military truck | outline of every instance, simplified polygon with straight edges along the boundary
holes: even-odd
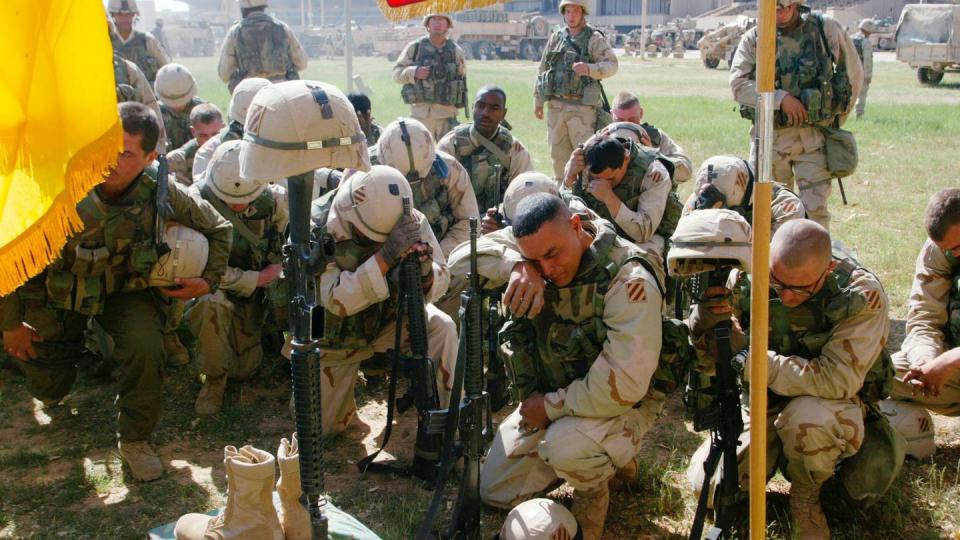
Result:
[[[896,33],[896,56],[899,61],[908,63],[911,68],[917,69],[917,78],[920,83],[926,85],[938,85],[946,72],[960,72],[960,5],[950,4],[907,4],[901,14]]]
[[[519,19],[511,20],[508,12],[493,9],[465,11],[454,15],[454,24],[448,35],[459,44],[468,58],[484,59],[505,58],[511,59],[516,58],[539,62],[550,33],[550,25],[547,19],[536,13],[522,14]]]
[[[895,31],[896,33],[896,23],[891,19],[879,19],[875,21],[878,27],[876,32],[871,33],[869,37],[874,50],[887,51],[895,50],[896,46]]]
[[[198,20],[168,20],[163,29],[172,55],[179,57],[188,57],[211,56],[216,52],[216,42],[213,29],[208,21]]]
[[[394,62],[407,44],[412,41],[426,35],[426,31],[422,25],[416,24],[410,24],[406,25],[398,25],[383,27],[377,27],[373,40],[373,50],[375,55],[384,56],[389,62]]]
[[[327,25],[326,27],[316,26],[306,28],[297,35],[309,57],[314,58],[324,56],[340,56],[344,55],[346,38],[343,25]],[[355,55],[364,56],[370,56],[374,54],[375,48],[374,43],[378,28],[371,26],[362,27],[354,24],[352,30],[353,51]]]
[[[701,59],[705,67],[712,69],[717,68],[721,60],[726,61],[728,68],[731,64],[733,57],[742,35],[750,28],[756,25],[755,20],[740,15],[735,25],[722,26],[715,30],[706,33],[698,42]]]

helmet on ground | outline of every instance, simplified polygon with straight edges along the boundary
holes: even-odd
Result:
[[[448,28],[453,28],[454,24],[452,18],[448,15],[444,13],[431,12],[424,16],[423,20],[423,24],[425,27],[428,26],[430,19],[434,17],[438,17],[445,18],[448,23]]]
[[[572,5],[581,7],[583,11],[583,15],[589,15],[588,7],[587,6],[585,0],[561,0],[558,7],[559,12],[562,16],[564,12],[564,7]]]
[[[268,6],[268,0],[239,0],[239,4],[240,8],[244,9]]]
[[[667,258],[669,274],[682,276],[714,269],[713,260],[725,260],[749,273],[751,269],[751,228],[747,221],[735,211],[724,209],[706,209],[693,212],[680,219],[671,238],[671,246]]]
[[[139,14],[139,9],[136,0],[109,0],[108,5],[108,11],[111,13],[135,13]]]
[[[267,86],[258,91],[246,114],[240,169],[243,177],[263,181],[270,181],[311,172],[321,167],[369,169],[370,163],[365,134],[361,130],[354,108],[343,93],[335,86],[322,82],[306,80],[293,80]]]
[[[400,172],[389,166],[377,165],[372,167],[366,172],[355,172],[341,181],[333,202],[333,213],[354,227],[367,238],[375,242],[385,242],[389,234],[403,213],[402,198],[412,198],[412,191],[408,182]]]
[[[879,402],[881,411],[886,415],[892,427],[903,436],[906,442],[906,454],[916,459],[925,459],[934,455],[936,449],[934,423],[928,410],[920,405],[908,402],[891,399],[887,399]]]
[[[576,519],[568,509],[558,502],[544,498],[535,498],[519,504],[510,511],[505,519],[500,531],[500,539],[505,540],[550,540],[556,538],[576,538],[578,531],[578,524]]]
[[[709,158],[702,163],[696,175],[694,193],[698,195],[704,186],[710,184],[716,187],[723,196],[725,201],[725,207],[734,207],[751,202],[744,200],[752,174],[746,162],[738,157],[726,155],[717,155]]]
[[[175,278],[193,278],[201,276],[207,262],[209,251],[208,239],[196,230],[175,222],[168,222],[164,224],[163,240],[171,250],[158,258],[153,268],[148,279],[149,286],[160,287],[167,287],[175,285]]]
[[[503,212],[504,218],[508,221],[512,221],[516,214],[516,210],[517,206],[521,200],[531,195],[538,193],[548,193],[554,195],[559,195],[557,184],[554,180],[545,174],[533,171],[528,171],[517,176],[510,182],[503,196]]]
[[[415,176],[414,180],[428,175],[436,157],[436,149],[434,139],[429,129],[420,122],[411,118],[398,118],[384,128],[377,143],[377,152],[381,164],[390,166],[398,170],[409,178]]]
[[[241,81],[235,87],[229,103],[229,114],[230,120],[244,123],[249,106],[257,92],[261,89],[271,84],[270,80],[263,78],[249,78]]]
[[[232,140],[223,143],[216,149],[209,163],[206,176],[204,180],[217,197],[228,204],[249,204],[258,197],[266,188],[266,183],[247,180],[240,176],[240,157],[241,141]]]
[[[195,79],[187,68],[181,64],[171,63],[162,66],[156,75],[155,86],[157,97],[163,104],[169,107],[179,108],[184,106],[197,95],[197,85]]]

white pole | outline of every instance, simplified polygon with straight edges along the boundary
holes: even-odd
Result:
[[[640,56],[642,60],[646,60],[646,31],[648,23],[648,0],[642,0],[641,25],[640,52]]]
[[[345,35],[344,46],[345,50],[346,72],[348,93],[354,91],[353,74],[353,44],[352,37],[351,4],[350,0],[344,1],[344,17]]]

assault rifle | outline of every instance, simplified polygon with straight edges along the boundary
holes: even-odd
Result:
[[[586,186],[585,184],[586,180],[584,171],[580,171],[582,172],[578,173],[577,179],[573,187],[573,195],[581,199],[584,199],[586,195]],[[578,147],[579,150],[583,150],[584,146],[583,144],[579,144]],[[585,169],[587,166],[585,163]]]

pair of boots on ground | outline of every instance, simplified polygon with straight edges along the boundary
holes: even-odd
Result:
[[[239,449],[231,446],[224,447],[224,460],[227,482],[227,504],[223,513],[215,518],[205,514],[192,513],[183,516],[176,522],[175,539],[180,540],[251,538],[281,540],[309,540],[311,532],[309,514],[299,501],[301,495],[299,451],[295,432],[291,440],[281,439],[276,458],[268,452],[247,445]],[[273,503],[273,493],[277,463],[280,470],[280,476],[275,485],[280,501],[279,514]]]

